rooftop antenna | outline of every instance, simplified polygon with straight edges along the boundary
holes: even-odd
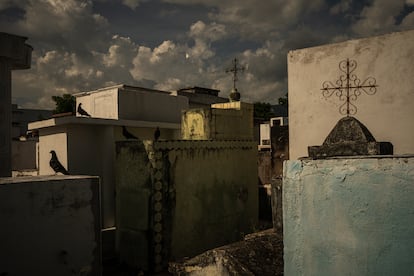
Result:
[[[233,63],[233,67],[225,70],[226,73],[233,73],[233,88],[230,93],[229,98],[231,102],[240,100],[240,94],[237,89],[236,87],[236,83],[238,79],[237,74],[238,72],[242,72],[246,69],[243,67],[238,67],[238,62],[237,58],[234,58]]]

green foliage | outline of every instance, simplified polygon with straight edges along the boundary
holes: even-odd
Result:
[[[279,105],[286,106],[287,109],[288,107],[288,94],[286,93],[287,94],[283,97],[280,97],[278,100]]]
[[[76,102],[75,97],[70,94],[64,94],[61,96],[52,96],[52,100],[55,101],[56,105],[56,107],[54,111],[52,112],[55,114],[59,113],[63,113],[70,112],[75,113],[75,108]]]
[[[265,120],[269,120],[270,118],[274,116],[274,115],[271,109],[271,103],[257,102],[255,103],[254,104],[254,117],[256,118],[260,118]]]

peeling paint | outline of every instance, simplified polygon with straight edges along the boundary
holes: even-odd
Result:
[[[414,158],[390,158],[366,159],[359,158],[303,161],[300,168],[298,161],[287,161],[283,185],[285,265],[285,275],[410,275],[414,269],[411,256],[414,256],[414,227],[411,223],[414,219],[412,204],[414,200],[414,177],[411,173],[414,168]]]

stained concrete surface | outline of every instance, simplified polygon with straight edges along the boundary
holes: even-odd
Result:
[[[170,263],[169,271],[175,275],[264,275],[283,275],[283,237],[272,229],[271,229],[247,235],[243,241],[238,242],[214,249],[208,251],[195,257],[182,262]]]
[[[414,271],[413,257],[414,253],[414,210],[413,206],[414,196],[414,156],[406,156],[356,157],[352,159],[346,158],[322,160],[290,160],[285,163],[283,191],[285,274],[290,275],[413,275]]]

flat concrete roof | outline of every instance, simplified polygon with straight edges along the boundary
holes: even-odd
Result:
[[[123,84],[119,84],[117,85],[111,86],[89,91],[85,91],[72,94],[73,96],[78,97],[85,96],[91,94],[100,92],[114,89],[118,89],[132,91],[142,91],[159,93],[168,94],[172,96],[174,96],[175,95],[171,95],[171,92],[141,87],[132,86]]]
[[[38,121],[34,122],[28,124],[28,129],[33,130],[51,127],[62,125],[75,125],[73,124],[82,125],[108,125],[117,126],[140,127],[154,128],[158,127],[162,129],[180,129],[181,125],[182,124],[163,122],[142,121],[132,120],[118,120],[112,119],[94,118],[86,117],[69,116],[65,117],[52,118],[47,120]]]
[[[99,176],[77,175],[43,175],[41,176],[30,176],[12,177],[8,177],[0,178],[0,185],[10,184],[14,184],[32,182],[38,182],[57,181],[62,180],[83,179],[97,179],[100,177]]]

